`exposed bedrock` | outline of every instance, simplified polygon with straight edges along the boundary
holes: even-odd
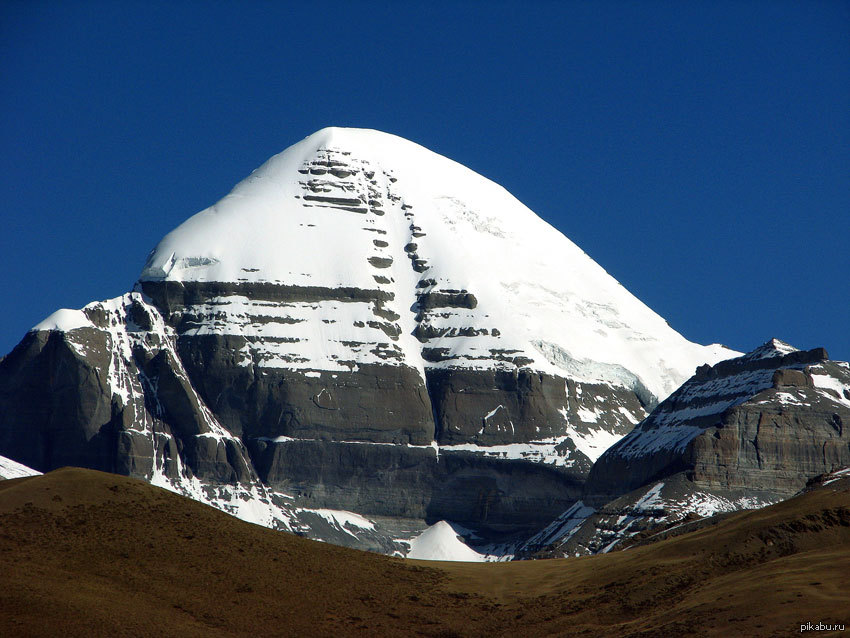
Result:
[[[245,438],[286,436],[296,438],[336,440],[351,440],[428,445],[434,438],[434,426],[429,398],[420,374],[415,369],[405,366],[360,365],[357,371],[304,371],[236,365],[232,358],[244,338],[236,336],[204,335],[180,337],[178,341],[178,350],[195,388],[223,425],[236,435]]]
[[[504,444],[543,438],[562,434],[564,420],[557,412],[567,404],[564,380],[527,371],[432,369],[426,373],[435,416],[438,422],[438,442],[442,445],[471,442],[486,445]]]
[[[529,531],[547,523],[575,501],[581,490],[581,480],[550,467],[521,461],[486,458],[467,452],[440,452],[438,457],[434,448],[320,441],[282,441],[252,440],[247,445],[260,476],[272,489],[295,496],[295,505],[302,507],[344,509],[368,515],[395,516],[426,519],[432,522],[443,519],[498,533]]]
[[[254,300],[282,303],[311,302],[334,300],[346,302],[359,301],[375,301],[382,302],[392,299],[393,295],[383,290],[346,287],[335,288],[315,286],[299,286],[265,282],[193,282],[153,281],[145,280],[138,283],[141,289],[153,302],[170,324],[177,327],[172,320],[172,314],[190,306],[202,304],[215,297],[242,296]]]
[[[156,332],[115,330],[115,317],[102,310],[88,313],[96,327],[79,328],[71,332],[45,331],[29,332],[15,350],[0,361],[0,453],[44,472],[64,466],[80,466],[150,479],[155,471],[173,479],[179,478],[181,466],[190,469],[193,475],[214,482],[250,481],[253,475],[238,441],[211,430],[211,420],[171,348]],[[137,304],[130,304],[124,309],[140,321],[145,310]]]
[[[83,336],[94,346],[84,356],[58,332],[30,332],[0,363],[0,453],[40,471],[46,471],[66,465],[79,465],[112,472],[115,462],[113,429],[118,411],[101,371],[108,368],[109,354],[104,335],[95,329],[86,329]]]
[[[394,299],[394,293],[378,289],[347,287],[302,286],[265,282],[200,282],[140,281],[136,287],[150,298],[168,324],[181,333],[212,323],[210,316],[198,316],[191,311],[192,307],[202,307],[214,300],[225,300],[229,297],[246,299],[250,302],[262,302],[270,304],[314,304],[322,302],[361,303],[371,304],[371,309],[376,318],[393,322],[400,317],[384,306]],[[264,318],[260,316],[253,319],[261,323],[265,320],[276,320],[270,317]]]
[[[836,406],[811,395],[811,401],[805,410],[790,409],[778,402],[773,405],[744,404],[729,411],[718,426],[695,438],[687,450],[686,463],[696,484],[707,488],[748,488],[760,490],[771,490],[782,496],[791,496],[802,488],[808,478],[850,465],[850,432],[845,431],[844,425],[850,422],[850,409],[836,410]]]
[[[172,282],[144,282],[140,285],[159,308],[168,323],[178,331],[178,351],[193,385],[212,411],[233,434],[247,438],[280,436],[337,440],[353,440],[424,445],[435,439],[442,445],[465,443],[496,445],[564,436],[567,421],[580,430],[601,428],[624,435],[646,412],[633,391],[601,384],[581,384],[516,366],[513,370],[492,366],[492,361],[510,361],[518,365],[515,351],[489,352],[482,361],[483,370],[460,367],[426,367],[427,388],[419,371],[407,365],[352,364],[349,370],[324,371],[263,364],[261,360],[245,361],[256,345],[241,334],[196,333],[195,327],[212,319],[195,315],[213,300],[225,300],[231,295],[281,305],[328,301],[373,304],[378,326],[392,344],[400,330],[392,317],[383,319],[391,294],[378,290],[292,286],[262,283]],[[475,308],[475,297],[463,289],[419,293],[418,309]],[[423,357],[439,361],[442,356],[423,346]]]
[[[717,493],[746,489],[772,494],[776,499],[787,498],[803,488],[810,477],[850,464],[850,433],[846,427],[850,420],[850,370],[845,363],[828,361],[824,349],[770,353],[770,342],[753,353],[698,370],[696,375],[657,407],[647,419],[599,458],[588,477],[586,501],[597,506],[639,487],[682,471],[697,488]]]
[[[156,466],[167,477],[180,480],[180,467],[189,468],[195,477],[211,483],[246,482],[257,473],[270,488],[295,496],[295,504],[302,507],[344,509],[369,515],[451,520],[492,533],[525,533],[544,525],[572,504],[578,496],[587,467],[581,463],[559,468],[529,461],[487,457],[463,451],[434,451],[431,405],[424,384],[412,368],[384,366],[352,373],[324,373],[310,377],[291,371],[275,373],[225,364],[231,353],[228,343],[212,338],[187,339],[178,358],[156,333],[140,332],[130,358],[121,362],[134,389],[123,402],[105,379],[117,355],[112,333],[94,327],[67,332],[32,332],[0,364],[0,452],[43,472],[71,464],[150,479]],[[241,434],[251,455],[247,458],[237,440],[215,434],[205,408],[215,413],[218,422]],[[506,405],[518,390],[510,384],[497,399]],[[414,412],[419,414],[418,427],[399,428]],[[466,381],[481,386],[492,381],[492,376],[469,377]],[[535,403],[526,393],[521,401]],[[206,358],[193,361],[193,352]]]
[[[496,445],[537,440],[565,435],[565,417],[580,430],[602,426],[623,435],[633,426],[623,411],[642,416],[643,409],[636,395],[628,390],[597,384],[580,384],[560,378],[527,369],[499,370],[428,369],[426,373],[428,388],[437,421],[437,441],[442,445],[469,443]],[[588,415],[592,415],[593,422],[587,423]]]

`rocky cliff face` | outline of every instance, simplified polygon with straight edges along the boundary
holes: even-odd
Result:
[[[177,353],[174,334],[167,327],[159,314],[139,293],[130,293],[110,301],[93,303],[80,311],[60,311],[27,335],[0,363],[0,448],[6,456],[42,472],[65,466],[79,466],[144,478],[155,484],[172,489],[230,512],[275,528],[292,529],[289,502],[261,484],[242,441],[224,428],[195,391]]]
[[[850,373],[845,362],[829,361],[823,348],[801,352],[775,339],[744,356],[701,368],[682,387],[660,404],[644,422],[602,455],[588,477],[587,498],[605,502],[652,481],[684,470],[696,485],[710,489],[737,489],[764,490],[784,499],[799,490],[813,476],[850,463],[850,434],[843,428],[850,418]]]
[[[405,140],[373,131],[326,128],[271,159],[214,206],[194,216],[167,235],[151,253],[134,292],[75,311],[62,310],[38,325],[0,365],[0,453],[43,472],[62,465],[79,465],[142,477],[267,523],[297,529],[303,510],[353,510],[371,516],[452,521],[505,535],[542,525],[575,502],[593,460],[693,372],[695,366],[730,356],[730,350],[688,343],[575,246],[498,186],[465,168]]]
[[[582,500],[518,551],[522,555],[567,555],[602,552],[636,535],[694,517],[759,507],[788,498],[803,489],[812,477],[850,466],[850,433],[844,428],[850,421],[850,364],[829,360],[823,348],[801,351],[774,339],[746,355],[701,368],[683,386],[655,408],[645,420],[602,455],[591,470]]]

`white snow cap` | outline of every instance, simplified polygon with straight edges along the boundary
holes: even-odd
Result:
[[[395,344],[404,356],[400,362],[410,366],[513,367],[512,363],[480,355],[497,350],[521,354],[532,369],[578,380],[644,388],[661,400],[693,374],[695,367],[739,354],[717,345],[704,347],[687,341],[625,289],[573,243],[500,186],[465,167],[400,137],[367,129],[324,128],[270,159],[216,204],[190,218],[163,238],[150,256],[141,275],[141,281],[185,281],[270,282],[293,286],[375,289],[390,293],[402,335]],[[470,291],[478,305],[442,314],[440,329],[456,333],[429,339],[428,348],[444,348],[452,357],[450,361],[423,363],[420,344],[413,336],[416,293],[425,290]],[[350,313],[351,323],[363,321],[354,314],[358,305],[351,303],[329,309],[336,314],[312,340],[316,347],[288,358],[304,360],[314,369],[333,369],[321,343],[362,340],[362,334],[350,336],[338,313]],[[456,332],[472,325],[489,331],[459,338]],[[421,260],[418,271],[412,265],[413,253]],[[312,342],[301,334],[301,344]]]

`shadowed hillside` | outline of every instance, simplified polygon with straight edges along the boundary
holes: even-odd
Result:
[[[736,514],[698,531],[623,552],[577,559],[490,564],[421,563],[331,546],[245,523],[208,507],[133,479],[70,467],[42,476],[0,482],[0,636],[209,636],[536,636],[540,635],[617,636],[739,635],[782,636],[798,633],[803,622],[850,623],[850,490],[844,480],[764,510]]]

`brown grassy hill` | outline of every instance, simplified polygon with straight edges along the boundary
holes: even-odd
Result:
[[[577,559],[491,564],[421,563],[365,553],[315,542],[241,522],[220,512],[136,480],[87,470],[63,469],[44,476],[0,482],[0,636],[541,636],[545,635],[586,636],[784,636],[799,633],[801,623],[850,623],[850,490],[838,483],[761,511],[737,514],[703,530],[623,552]]]

